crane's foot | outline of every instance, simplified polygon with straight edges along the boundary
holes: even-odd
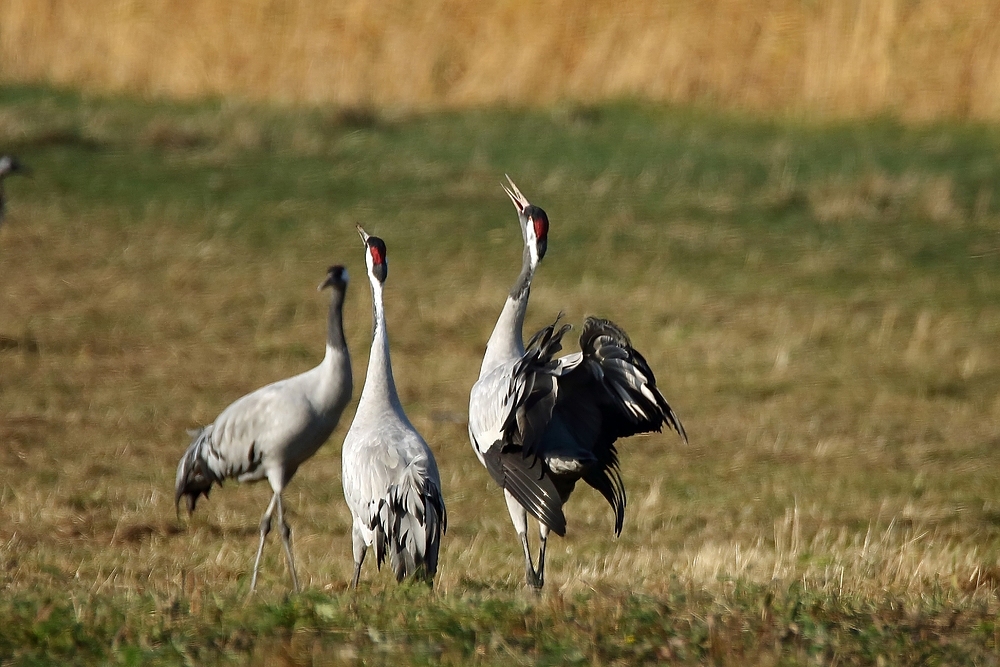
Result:
[[[526,583],[532,590],[539,591],[543,588],[544,579],[541,573],[536,573],[533,568],[528,567],[526,570]]]

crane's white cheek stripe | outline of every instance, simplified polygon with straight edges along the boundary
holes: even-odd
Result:
[[[537,265],[539,261],[537,243],[537,238],[535,233],[533,221],[529,219],[526,228],[526,241],[528,245],[530,258],[533,265]]]

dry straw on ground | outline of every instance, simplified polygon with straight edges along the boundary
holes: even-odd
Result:
[[[329,4],[315,0],[98,0],[68,1],[3,0],[0,24],[0,81],[45,81],[88,88],[182,97],[228,95],[279,102],[413,108],[464,107],[496,103],[549,104],[567,98],[589,101],[628,96],[678,103],[709,103],[754,110],[841,115],[895,114],[914,119],[949,117],[992,119],[1000,116],[1000,4],[994,0],[849,0],[835,2],[709,0],[576,3],[572,1],[463,3],[452,0],[377,3],[357,0]]]

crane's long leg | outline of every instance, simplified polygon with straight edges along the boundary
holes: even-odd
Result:
[[[536,570],[538,583],[538,588],[541,588],[544,582],[544,572],[547,537],[549,533],[549,528],[546,524],[539,522],[539,539],[540,537],[539,553]]]
[[[263,550],[265,539],[271,528],[271,517],[279,497],[279,493],[275,493],[265,511],[260,524],[260,540],[254,566],[251,584],[251,592],[255,591],[259,568]]]
[[[280,492],[276,495],[277,503],[278,519],[281,526],[281,533],[284,550],[292,580],[294,589],[296,593],[300,592],[299,584],[296,573],[290,540],[291,534],[291,530],[289,524],[285,521],[283,511],[283,505]]]
[[[536,572],[533,565],[527,535],[527,512],[513,496],[505,489],[504,494],[511,520],[520,540],[524,555],[526,583],[533,588],[540,589],[543,582]]]
[[[536,590],[540,590],[543,583],[533,566],[531,558],[530,549],[526,532],[521,532],[519,535],[524,553],[525,565],[525,571],[526,583],[532,588]]]
[[[356,589],[359,582],[362,565],[367,552],[367,545],[365,544],[364,537],[355,526],[352,531],[353,554],[355,566],[350,588]]]

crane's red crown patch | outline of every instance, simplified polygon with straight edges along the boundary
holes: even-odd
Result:
[[[538,240],[544,240],[546,239],[549,227],[549,222],[545,213],[539,209],[539,211],[533,216],[533,220],[535,235]]]

